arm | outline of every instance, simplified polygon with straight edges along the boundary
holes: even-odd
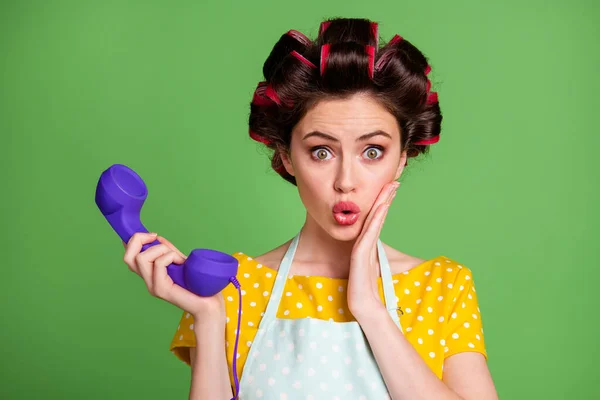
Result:
[[[196,338],[196,347],[190,348],[191,371],[191,384],[189,400],[209,400],[220,399],[227,400],[231,399],[233,395],[230,383],[225,347],[225,327],[211,321],[207,323],[201,324],[197,322],[194,330]]]
[[[483,356],[477,353],[459,353],[448,358],[445,366],[443,382],[435,375],[405,337],[392,320],[384,307],[368,314],[358,321],[364,331],[391,396],[395,400],[409,399],[414,400],[428,399],[451,400],[497,400],[497,395],[491,377]]]

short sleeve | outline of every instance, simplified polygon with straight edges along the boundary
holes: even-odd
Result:
[[[463,266],[457,274],[453,287],[451,298],[449,299],[451,304],[445,317],[448,322],[446,327],[445,338],[445,359],[457,353],[466,352],[479,352],[488,360],[484,339],[482,319],[475,287],[471,271],[467,268]]]
[[[196,347],[196,337],[194,331],[194,317],[189,313],[184,311],[182,315],[177,328],[171,342],[170,347],[171,352],[180,360],[191,366],[191,362],[189,352],[189,348]]]
[[[190,353],[189,348],[196,348],[196,335],[194,331],[194,317],[189,313],[184,310],[181,317],[170,344],[170,351],[180,360],[191,366]],[[240,275],[247,263],[251,259],[241,252],[236,252],[231,255],[239,261],[237,278],[242,279]],[[230,284],[225,287],[221,293],[230,301],[238,292],[234,285]],[[234,306],[226,306],[227,317],[235,311],[237,316],[237,302]],[[226,304],[234,304],[228,302]]]

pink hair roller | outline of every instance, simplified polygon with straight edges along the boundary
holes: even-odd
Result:
[[[272,100],[265,96],[265,91],[267,86],[267,82],[263,81],[264,82],[259,82],[253,96],[252,103],[258,106],[268,106],[273,104]]]
[[[265,95],[275,103],[278,105],[281,105],[281,101],[278,95],[275,91],[270,83],[269,83],[266,88],[265,91]]]
[[[331,21],[325,21],[320,24],[319,32],[319,36],[321,36],[327,29],[331,24]]]
[[[296,30],[288,30],[287,34],[295,39],[299,42],[306,46],[310,46],[311,45],[311,41],[307,36],[300,32]]]
[[[387,63],[393,54],[395,52],[392,50],[388,50],[381,56],[373,68],[377,71],[381,70]],[[394,45],[397,43],[401,42],[403,39],[400,35],[396,34],[390,41],[387,46]]]
[[[269,145],[271,142],[265,138],[259,135],[255,132],[251,130],[249,130],[249,135],[252,139],[256,141],[264,144]]]
[[[325,44],[321,47],[320,64],[320,74],[322,77],[325,71],[327,59],[329,55],[330,49],[331,44]]]
[[[438,93],[436,92],[430,92],[428,96],[426,102],[426,104],[433,104],[438,102]]]
[[[318,68],[314,64],[296,51],[295,50],[290,53],[290,54],[299,60],[306,65],[307,65],[312,68]]]
[[[429,139],[425,139],[417,142],[414,142],[415,145],[426,145],[433,144],[438,142],[440,138],[440,135],[437,135]]]

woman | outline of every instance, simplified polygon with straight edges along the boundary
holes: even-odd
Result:
[[[258,84],[251,106],[250,136],[273,150],[272,167],[286,180],[296,186],[307,213],[304,225],[296,237],[258,257],[234,253],[239,262],[238,280],[241,284],[242,318],[238,321],[238,290],[231,284],[212,298],[200,298],[173,284],[164,269],[170,262],[183,263],[186,257],[167,240],[158,236],[162,244],[139,254],[143,244],[153,241],[156,236],[137,234],[129,241],[124,261],[145,280],[150,292],[185,310],[171,344],[171,351],[192,367],[191,399],[228,399],[239,393],[240,399],[497,399],[496,392],[488,368],[480,313],[471,270],[444,255],[426,260],[405,254],[380,242],[379,234],[408,158],[423,153],[439,139],[442,118],[436,93],[430,91],[429,68],[426,57],[399,34],[380,48],[377,23],[362,19],[334,19],[323,22],[315,42],[293,29],[282,36],[263,66],[266,81]]]

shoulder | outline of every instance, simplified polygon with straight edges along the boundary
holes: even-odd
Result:
[[[263,271],[263,275],[270,278],[272,271],[277,271],[280,263],[291,241],[290,239],[289,241],[264,254],[257,256],[251,256],[243,252],[235,252],[230,254],[237,259],[239,263],[238,273],[242,273],[247,274],[258,269]]]
[[[391,271],[393,275],[408,271],[430,260],[424,259],[401,252],[383,243],[384,249],[390,265]],[[257,262],[276,271],[287,250],[292,241],[291,239],[286,242],[269,251],[253,258]]]
[[[385,252],[387,258],[390,265],[391,274],[394,275],[407,272],[429,261],[406,253],[401,252],[386,244],[382,242]]]
[[[392,275],[398,275],[400,274],[407,275],[419,272],[416,270],[422,270],[425,276],[429,276],[431,278],[436,277],[439,283],[440,277],[445,282],[450,283],[449,288],[459,282],[463,283],[468,282],[472,285],[472,270],[462,263],[449,257],[442,255],[427,259],[414,256],[409,254],[403,253],[385,244],[383,244],[389,262]]]
[[[250,259],[257,263],[261,264],[265,267],[275,270],[277,270],[288,248],[291,243],[292,239],[267,252],[258,256],[251,258]],[[245,261],[248,258],[243,253],[239,253]],[[242,261],[240,258],[234,254],[234,257],[239,258],[241,263]]]

